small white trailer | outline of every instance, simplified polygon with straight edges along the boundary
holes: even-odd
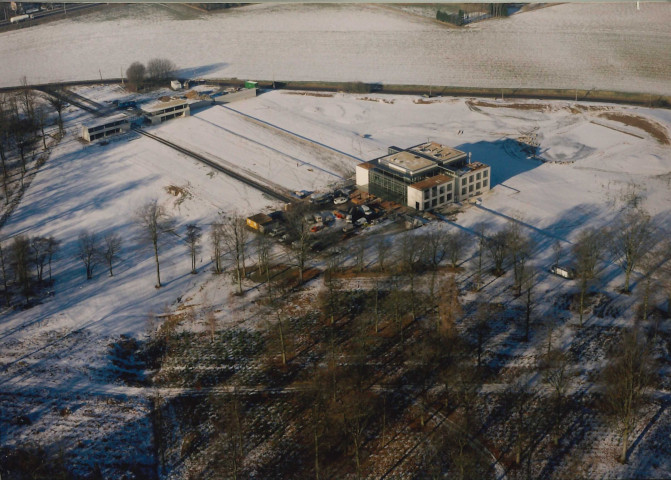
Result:
[[[23,14],[25,15],[21,15],[15,16],[10,18],[10,23],[13,24],[19,23],[29,19],[30,19],[34,18],[32,14]]]
[[[571,279],[575,278],[576,274],[574,269],[566,266],[554,264],[550,269],[550,272],[554,274],[562,277],[567,279]]]

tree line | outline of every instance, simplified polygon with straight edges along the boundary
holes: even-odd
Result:
[[[146,66],[142,63],[137,61],[133,62],[126,70],[126,76],[128,84],[128,88],[132,90],[140,90],[146,86],[150,85],[154,85],[167,80],[177,67],[171,60],[164,58],[155,58],[148,61]]]

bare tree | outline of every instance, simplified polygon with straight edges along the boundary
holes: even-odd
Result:
[[[385,262],[391,248],[391,245],[383,235],[380,235],[376,238],[375,245],[377,252],[377,261],[378,267],[383,273],[385,270]]]
[[[467,234],[462,231],[458,231],[447,234],[445,240],[445,246],[447,255],[450,261],[451,268],[456,268],[462,256],[468,241]]]
[[[590,282],[596,277],[596,266],[601,254],[602,248],[602,236],[599,231],[592,229],[588,229],[580,232],[579,236],[573,246],[573,253],[575,258],[576,272],[579,283],[580,292],[579,309],[579,317],[581,328],[583,324],[584,304],[585,298]]]
[[[543,361],[543,382],[553,389],[555,403],[554,410],[554,416],[553,441],[556,445],[559,439],[558,430],[559,425],[563,417],[564,399],[570,384],[569,357],[567,353],[558,349],[548,351]]]
[[[58,121],[59,135],[62,136],[64,131],[63,124],[62,113],[65,107],[65,102],[62,95],[61,91],[57,90],[53,95],[48,95],[47,99],[52,108],[57,112],[58,116]]]
[[[270,254],[272,246],[271,242],[266,235],[257,235],[256,250],[258,261],[258,270],[265,280],[268,288],[271,288],[270,279]]]
[[[141,231],[141,237],[144,242],[151,245],[155,256],[157,280],[156,288],[161,288],[159,256],[159,248],[162,243],[164,235],[174,233],[174,219],[168,214],[163,206],[159,205],[155,198],[143,205],[136,213],[136,222]]]
[[[489,303],[485,302],[479,302],[475,315],[475,322],[472,327],[473,332],[476,338],[477,367],[480,368],[481,364],[483,349],[484,344],[488,337],[491,331],[489,323],[491,319],[492,313]]]
[[[58,251],[60,247],[60,241],[56,239],[52,236],[47,237],[47,258],[49,273],[49,282],[52,283],[52,261],[54,256]]]
[[[489,254],[494,264],[493,273],[498,276],[502,276],[505,272],[503,268],[508,252],[508,232],[504,230],[500,230],[488,238],[485,243]]]
[[[459,297],[459,289],[453,274],[440,286],[440,291],[439,314],[436,325],[437,333],[446,334],[454,329],[458,318],[464,312]]]
[[[41,284],[43,280],[43,269],[48,257],[49,243],[49,238],[37,236],[30,239],[30,243],[32,254],[32,260],[35,267],[38,284]]]
[[[362,272],[364,268],[365,264],[365,256],[367,244],[366,240],[363,238],[359,238],[354,244],[354,250],[356,269],[358,272]]]
[[[642,333],[636,330],[626,332],[617,348],[612,352],[611,360],[603,372],[603,383],[606,390],[603,397],[609,412],[613,415],[619,425],[622,432],[622,449],[619,459],[620,463],[627,463],[629,443],[629,436],[636,422],[636,415],[643,401],[644,389],[652,383],[653,378],[653,359],[649,348]]]
[[[191,274],[197,274],[196,265],[196,261],[197,255],[200,249],[200,241],[202,234],[202,228],[194,224],[188,224],[186,227],[186,232],[184,240],[189,250],[191,261]]]
[[[103,246],[102,253],[108,267],[109,272],[109,276],[113,276],[113,265],[116,260],[118,260],[122,245],[122,239],[120,235],[109,231],[103,238]]]
[[[517,295],[521,294],[523,277],[525,277],[525,271],[526,263],[530,256],[532,251],[531,240],[521,232],[519,223],[513,221],[506,230],[507,237],[506,241],[508,253],[513,265],[514,283],[513,287]]]
[[[37,124],[40,128],[43,146],[43,150],[47,151],[46,138],[44,129],[48,116],[46,110],[42,107],[38,107],[35,111],[35,116]]]
[[[5,254],[4,249],[0,241],[0,273],[2,273],[3,285],[3,291],[5,298],[6,305],[9,306],[11,301],[11,292],[9,291],[8,280],[8,266],[5,260]]]
[[[534,268],[526,267],[523,274],[524,275],[521,281],[521,286],[520,288],[524,290],[525,295],[525,330],[524,341],[527,342],[529,341],[530,326],[532,313],[534,306],[533,290],[536,285],[536,272]]]
[[[3,189],[5,200],[5,205],[9,204],[9,196],[10,194],[8,186],[8,173],[6,151],[9,145],[11,129],[10,126],[10,116],[9,112],[6,108],[6,96],[0,96],[0,160],[2,164]]]
[[[248,235],[245,218],[239,215],[235,215],[224,220],[222,224],[222,240],[228,252],[235,262],[235,269],[234,274],[239,294],[243,295],[242,282],[246,275],[245,259],[246,257],[246,247]]]
[[[483,280],[483,264],[484,254],[487,243],[486,231],[486,227],[482,224],[478,224],[475,228],[476,233],[478,237],[478,249],[475,257],[476,265],[475,286],[475,290],[478,291],[482,288]]]
[[[652,247],[653,233],[653,226],[651,222],[649,214],[643,209],[638,208],[636,209],[628,209],[619,220],[611,231],[610,236],[614,253],[617,261],[619,263],[625,274],[624,292],[630,292],[630,279],[631,273],[646,253]]]
[[[88,231],[82,231],[79,236],[77,257],[81,259],[85,266],[87,280],[93,279],[93,271],[100,254],[100,248],[96,234]]]
[[[13,271],[14,271],[23,294],[27,303],[31,292],[31,281],[29,265],[30,261],[30,241],[28,237],[24,235],[18,235],[13,238],[11,253]]]
[[[220,274],[222,270],[223,242],[223,224],[218,222],[212,224],[210,234],[210,240],[212,248],[212,256],[215,274]]]
[[[153,58],[147,63],[146,74],[149,79],[153,81],[158,81],[167,79],[174,70],[176,70],[176,65],[171,61],[167,59],[163,58]]]
[[[553,265],[559,265],[560,263],[563,251],[562,250],[562,245],[559,239],[555,240],[555,241],[552,246],[553,252]]]
[[[413,321],[417,317],[416,304],[416,281],[420,264],[423,254],[420,240],[418,243],[418,237],[407,234],[402,237],[401,243],[400,262],[400,266],[402,270],[408,277],[410,288],[410,304]]]
[[[304,280],[303,276],[306,265],[309,258],[310,248],[310,229],[306,215],[306,210],[300,207],[296,207],[289,211],[286,216],[288,232],[294,240],[291,247],[290,253],[296,263],[299,275],[299,283],[302,284]]]
[[[133,62],[126,71],[126,76],[128,83],[129,87],[138,90],[142,87],[144,80],[146,76],[146,67],[142,63],[138,62]]]

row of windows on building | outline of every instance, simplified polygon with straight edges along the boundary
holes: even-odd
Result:
[[[478,172],[474,175],[470,175],[467,179],[465,176],[462,180],[462,185],[466,185],[468,183],[473,183],[475,179],[476,180],[480,180],[483,178],[487,178],[488,176],[488,171],[486,170],[483,172]]]
[[[171,107],[155,112],[153,112],[149,115],[153,116],[162,115],[166,113],[172,112],[177,110],[182,111],[180,110],[185,110],[187,107],[187,105],[178,105],[180,106]],[[174,118],[174,115],[173,117],[170,118]]]
[[[91,133],[100,131],[104,129],[110,128],[121,125],[129,121],[124,119],[107,124],[99,125],[95,127],[88,128],[89,132]]]
[[[121,132],[121,128],[117,128],[117,129],[110,130],[92,135],[90,135],[90,141],[97,140],[97,139],[116,134]]]

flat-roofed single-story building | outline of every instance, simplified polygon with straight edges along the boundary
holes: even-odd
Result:
[[[166,102],[160,101],[142,107],[143,112],[152,125],[158,124],[171,119],[179,117],[185,117],[190,115],[190,108],[188,102],[182,99],[174,99]]]
[[[123,114],[119,114],[112,116],[93,120],[82,125],[82,130],[81,137],[85,140],[89,142],[115,135],[126,132],[130,130],[130,118]]]

